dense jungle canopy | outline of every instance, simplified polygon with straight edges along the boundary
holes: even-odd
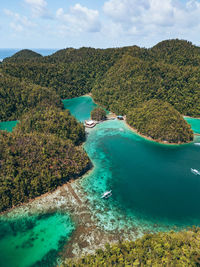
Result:
[[[199,245],[200,239],[200,232],[199,228],[195,228],[187,231],[177,232],[162,233],[152,234],[147,234],[133,242],[120,242],[119,244],[115,244],[111,245],[107,244],[106,245],[104,250],[98,249],[94,255],[88,255],[84,256],[79,259],[69,260],[67,262],[64,266],[74,267],[77,266],[81,267],[84,266],[147,266],[186,266],[184,267],[199,266],[200,264],[200,249]]]
[[[193,140],[193,133],[190,127],[177,110],[174,109],[169,103],[161,101],[162,100],[153,99],[148,101],[147,101],[135,108],[130,109],[127,115],[127,121],[129,125],[135,128],[138,132],[155,140],[161,141],[165,141],[171,143],[183,143],[188,142]]]
[[[120,48],[98,49],[83,47],[79,49],[68,48],[60,50],[49,56],[44,57],[30,50],[22,50],[11,57],[3,60],[0,64],[0,121],[15,120],[21,120],[12,134],[1,134],[0,150],[2,151],[0,162],[1,178],[1,192],[6,192],[2,197],[7,200],[1,206],[1,211],[40,193],[36,190],[29,194],[26,187],[25,178],[20,180],[19,177],[24,168],[23,161],[36,152],[38,146],[43,147],[46,152],[38,151],[38,157],[36,161],[46,168],[50,159],[54,159],[53,152],[48,148],[45,142],[49,144],[42,134],[48,134],[53,141],[60,143],[64,150],[64,141],[68,149],[72,149],[72,166],[76,161],[77,166],[71,176],[75,176],[85,170],[89,163],[88,157],[83,153],[82,161],[77,155],[76,148],[84,141],[85,135],[83,126],[74,119],[68,112],[63,110],[61,99],[75,97],[91,92],[94,98],[102,107],[121,115],[127,115],[127,121],[140,132],[155,139],[166,140],[170,142],[186,142],[192,139],[192,134],[190,128],[181,118],[182,114],[196,117],[200,117],[200,48],[187,41],[181,40],[166,40],[149,49],[133,46]],[[54,189],[60,182],[69,179],[69,174],[60,174],[58,164],[54,174],[49,170],[47,182],[42,187],[41,193]],[[26,166],[26,176],[27,181],[34,179],[39,180],[40,169],[32,170],[32,166]],[[23,143],[27,149],[24,153],[16,144]],[[153,118],[154,123],[145,123],[148,116]],[[60,155],[58,150],[57,158],[59,162],[64,160]],[[14,197],[19,187],[22,195]],[[160,108],[165,102],[166,109]],[[25,143],[30,139],[30,144]],[[54,178],[56,183],[51,183]],[[13,202],[11,199],[19,199]],[[37,147],[34,150],[33,144]]]

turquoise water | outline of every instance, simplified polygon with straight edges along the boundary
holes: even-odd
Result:
[[[12,121],[0,122],[0,130],[5,130],[9,132],[12,132],[13,129],[17,124],[18,123],[20,122],[16,120],[17,121]]]
[[[125,232],[135,237],[149,231],[153,232],[180,228],[191,225],[200,225],[200,176],[192,173],[191,168],[200,170],[200,137],[196,137],[194,143],[183,145],[163,145],[149,141],[130,131],[123,121],[114,120],[98,124],[95,128],[90,130],[84,147],[94,165],[93,170],[83,179],[79,180],[85,191],[89,202],[89,207],[98,219],[99,226],[106,230],[120,232],[123,239]],[[75,227],[67,213],[57,213],[33,215],[28,216],[21,214],[9,218],[5,216],[0,216],[0,266],[7,267],[52,266],[57,261],[59,252],[67,241]],[[90,97],[83,96],[76,99],[64,100],[64,104],[78,120],[83,121],[89,118],[91,110],[96,106]],[[101,199],[101,194],[107,190],[112,190],[113,196],[106,200]]]
[[[24,267],[35,266],[33,267],[42,266],[52,266],[57,263],[58,253],[66,242],[74,229],[74,226],[68,214],[54,213],[51,214],[44,214],[28,216],[7,218],[3,216],[0,217],[0,266],[5,267]]]
[[[183,118],[190,124],[192,129],[194,133],[196,133],[200,134],[200,119],[185,117]]]
[[[113,230],[119,229],[136,227],[139,232],[149,231],[166,230],[176,227],[181,227],[189,225],[200,225],[200,176],[196,176],[191,172],[191,168],[200,170],[200,147],[194,144],[180,145],[162,145],[147,140],[131,132],[122,121],[108,121],[97,126],[89,135],[85,145],[85,149],[95,165],[95,169],[82,182],[95,213],[98,217],[102,227]],[[113,194],[111,198],[105,201],[100,198],[101,194],[107,190],[112,190]]]
[[[93,109],[97,106],[93,101],[91,97],[87,96],[83,96],[75,98],[71,99],[68,99],[62,100],[65,109],[69,109],[71,114],[76,117],[76,119],[82,122],[90,118],[90,114]]]
[[[147,231],[155,231],[175,229],[191,225],[200,225],[200,176],[192,173],[191,168],[200,170],[200,146],[196,146],[200,141],[197,137],[194,143],[183,145],[164,145],[149,141],[130,131],[123,121],[113,121],[108,121],[98,125],[90,131],[85,145],[85,149],[93,163],[95,167],[81,182],[90,202],[91,209],[99,219],[99,223],[104,229],[111,230],[135,229],[135,231],[138,235]],[[106,200],[101,200],[101,194],[107,190],[112,190],[113,196]],[[82,115],[85,113],[82,106]],[[68,109],[69,107],[70,100],[68,100]],[[80,97],[77,101],[81,101]]]

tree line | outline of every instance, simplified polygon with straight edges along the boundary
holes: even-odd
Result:
[[[22,80],[4,73],[0,77],[0,121],[20,119],[20,121],[11,134],[4,131],[0,131],[0,212],[27,201],[32,198],[53,190],[64,183],[80,176],[90,168],[90,161],[86,153],[80,145],[85,139],[85,133],[84,126],[71,116],[68,110],[64,110],[60,97],[54,89],[40,86],[26,80]]]
[[[78,259],[72,259],[67,260],[64,266],[72,267],[79,266],[79,267],[86,266],[156,266],[176,266],[195,267],[200,266],[200,248],[199,244],[200,238],[200,232],[199,228],[194,228],[187,231],[163,233],[162,232],[155,234],[146,234],[141,238],[131,242],[120,242],[117,244],[107,244],[103,250],[99,249],[93,254],[83,256]]]

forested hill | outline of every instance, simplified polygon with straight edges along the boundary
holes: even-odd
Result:
[[[29,109],[34,108],[38,105],[43,106],[53,105],[58,107],[62,107],[61,99],[52,88],[42,87],[25,80],[21,80],[12,76],[0,73],[0,121],[18,120],[24,112],[25,114]]]
[[[135,107],[142,102],[152,99],[157,99],[165,101],[172,105],[182,114],[194,116],[200,116],[200,77],[199,68],[186,66],[181,68],[177,66],[155,61],[147,61],[129,55],[125,55],[115,63],[96,84],[92,91],[94,99],[108,109],[112,110],[117,113],[126,114],[130,107]]]
[[[83,125],[70,115],[69,111],[65,110],[61,101],[60,97],[53,88],[43,87],[32,82],[27,79],[20,79],[4,73],[0,73],[0,121],[14,120],[18,119],[20,122],[11,134],[0,130],[0,212],[29,200],[44,193],[54,190],[59,186],[71,179],[79,177],[90,168],[90,161],[86,153],[80,145],[85,139],[85,130]]]
[[[4,62],[16,62],[23,61],[21,62],[27,61],[31,61],[42,57],[42,55],[31,50],[27,49],[24,49],[16,53],[11,57],[6,58],[5,57]]]
[[[160,100],[154,99],[145,102],[140,105],[136,108],[130,109],[127,114],[127,120],[128,124],[136,129],[140,133],[155,140],[164,142],[173,143],[184,143],[189,142],[193,140],[193,133],[190,127],[177,110],[176,110],[168,103]]]
[[[160,42],[151,49],[150,50],[155,58],[158,58],[158,61],[162,60],[166,63],[182,66],[200,66],[200,47],[194,46],[191,42],[175,39],[177,40],[169,40]]]
[[[30,81],[41,86],[53,88],[58,93],[61,98],[69,98],[79,96],[92,91],[95,100],[114,111],[124,113],[131,106],[136,106],[143,101],[147,101],[153,98],[160,99],[169,103],[175,107],[181,114],[195,116],[200,116],[200,48],[187,41],[181,40],[166,40],[149,49],[141,48],[137,46],[132,46],[120,48],[100,49],[89,48],[83,47],[79,49],[68,48],[58,51],[51,56],[41,57],[36,55],[32,57],[29,52],[24,51],[18,52],[19,57],[15,55],[8,60],[4,60],[1,65],[1,71],[17,78]]]

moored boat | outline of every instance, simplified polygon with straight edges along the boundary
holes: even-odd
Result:
[[[102,194],[101,198],[107,198],[111,196],[112,194],[112,190],[108,191],[107,191]]]
[[[191,172],[196,175],[200,175],[200,171],[199,171],[196,169],[191,168]]]

